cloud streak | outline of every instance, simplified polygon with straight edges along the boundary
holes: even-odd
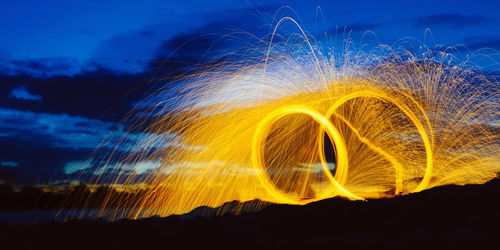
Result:
[[[22,85],[19,86],[11,91],[9,95],[10,98],[20,99],[25,100],[40,101],[42,100],[42,96],[40,95],[33,94],[29,92],[26,86]]]
[[[485,49],[492,49],[499,50],[500,52],[500,37],[496,36],[469,36],[464,38],[465,45],[466,45],[468,49],[472,50]]]
[[[28,140],[36,140],[37,135],[53,137],[49,143],[49,147],[59,148],[74,149],[86,148],[91,149],[96,148],[103,139],[110,133],[123,133],[123,128],[116,129],[116,123],[108,122],[76,116],[70,116],[66,114],[60,114],[38,113],[27,111],[21,111],[12,109],[0,108],[0,132],[0,137],[6,137],[25,138]]]
[[[410,20],[415,28],[437,27],[460,28],[464,27],[481,25],[491,23],[495,21],[494,19],[483,15],[466,15],[450,13],[446,13],[442,14],[429,15],[416,18]]]
[[[378,23],[368,23],[359,22],[343,26],[339,26],[333,29],[330,30],[336,32],[340,31],[353,32],[353,33],[358,32],[365,32],[369,30],[374,30],[383,26],[384,26],[384,24]]]
[[[96,69],[92,64],[83,64],[75,59],[60,57],[53,57],[51,58],[23,59],[10,60],[5,58],[0,60],[0,73],[4,75],[17,75],[26,74],[37,77],[50,77],[58,75],[63,75],[72,76],[80,73],[84,70]]]

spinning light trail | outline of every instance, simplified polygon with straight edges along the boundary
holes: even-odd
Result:
[[[446,184],[483,183],[497,176],[500,169],[498,84],[496,80],[453,60],[451,55],[426,49],[411,51],[400,46],[377,45],[369,50],[356,50],[348,47],[339,52],[333,48],[326,55],[321,52],[327,49],[318,44],[311,44],[303,32],[285,37],[283,43],[277,43],[279,24],[294,19],[284,18],[277,25],[267,46],[238,63],[218,64],[186,78],[145,100],[140,111],[135,112],[129,119],[136,119],[136,129],[142,140],[124,155],[118,152],[128,140],[116,146],[117,150],[95,162],[101,169],[94,183],[112,183],[123,188],[148,189],[129,194],[141,197],[131,202],[129,197],[106,197],[107,201],[122,204],[120,209],[102,209],[97,216],[138,218],[146,216],[185,213],[199,206],[218,206],[233,200],[246,201],[255,199],[277,203],[302,204],[336,196],[357,200],[407,194]],[[156,167],[140,175],[131,168],[145,162],[157,162]],[[171,98],[172,91],[179,93]]]

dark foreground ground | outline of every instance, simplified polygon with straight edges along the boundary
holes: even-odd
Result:
[[[0,249],[187,249],[195,248],[202,249],[222,248],[239,249],[276,248],[303,249],[323,248],[336,249],[357,249],[361,248],[384,249],[500,249],[500,180],[497,179],[483,185],[453,186],[439,187],[419,193],[390,199],[371,200],[366,202],[356,202],[339,199],[329,199],[303,206],[271,205],[258,212],[242,214],[238,216],[231,215],[204,217],[171,216],[166,218],[152,218],[133,221],[123,220],[110,223],[100,222],[78,221],[19,226],[0,224]]]

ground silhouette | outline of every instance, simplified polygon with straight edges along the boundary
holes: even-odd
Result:
[[[187,216],[171,216],[164,218],[151,218],[136,220],[121,220],[113,222],[95,221],[85,221],[53,222],[44,224],[15,226],[5,224],[0,226],[0,238],[2,249],[179,249],[227,249],[255,249],[266,248],[310,249],[327,247],[331,249],[480,249],[498,249],[500,245],[500,180],[496,179],[482,185],[450,186],[438,187],[418,193],[393,198],[364,201],[350,201],[339,198],[327,199],[303,206],[281,205],[270,205],[257,212],[245,212],[239,215],[206,216],[211,210],[204,207],[204,216],[199,216],[200,208]]]

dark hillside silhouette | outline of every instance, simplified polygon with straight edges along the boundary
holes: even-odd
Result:
[[[198,216],[199,210],[211,210],[207,208],[196,209],[191,215],[147,218],[138,220],[122,220],[111,222],[81,220],[65,222],[55,222],[42,225],[32,225],[14,226],[4,225],[0,227],[0,240],[5,249],[175,249],[256,249],[265,248],[312,249],[316,248],[349,249],[371,248],[382,249],[498,249],[500,230],[500,180],[496,179],[482,185],[450,186],[438,187],[418,193],[386,199],[364,201],[353,201],[337,198],[320,201],[303,206],[281,205],[270,205],[258,212],[245,212],[237,216],[230,214],[219,216]],[[235,201],[225,206],[235,206]]]

